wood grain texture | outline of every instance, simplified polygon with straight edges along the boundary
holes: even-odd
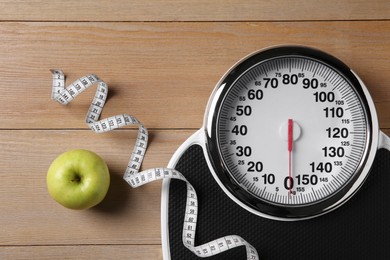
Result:
[[[366,22],[338,22],[305,22],[207,23],[4,23],[0,28],[2,39],[0,43],[0,63],[2,64],[0,76],[0,105],[0,128],[13,129],[58,128],[85,128],[84,117],[94,94],[94,89],[78,97],[72,104],[64,107],[50,100],[51,82],[50,68],[62,68],[68,76],[68,84],[79,77],[92,72],[98,75],[108,83],[111,95],[102,116],[109,116],[121,113],[127,113],[135,116],[150,128],[198,129],[202,124],[204,111],[209,97],[216,83],[228,68],[244,56],[256,50],[278,44],[302,44],[319,48],[332,54],[342,60],[360,75],[370,91],[378,109],[379,119],[383,128],[390,127],[390,117],[387,112],[390,107],[390,79],[388,75],[390,55],[390,21]]]
[[[259,49],[280,44],[301,44],[319,48],[334,55],[350,66],[365,82],[376,104],[381,130],[390,135],[390,123],[390,1],[384,0],[331,0],[327,1],[307,0],[280,1],[276,0],[214,0],[182,1],[174,0],[84,1],[0,0],[0,259],[161,259],[160,211],[161,181],[132,190],[122,179],[138,130],[130,127],[103,134],[95,134],[86,128],[84,118],[95,91],[94,86],[67,106],[62,106],[50,100],[51,88],[50,68],[62,68],[65,72],[69,83],[88,73],[95,73],[108,83],[110,92],[108,102],[103,112],[103,117],[124,113],[134,115],[150,129],[150,145],[142,169],[166,166],[173,153],[202,123],[206,104],[215,85],[228,68],[244,56]],[[45,181],[47,168],[57,155],[67,150],[76,148],[89,149],[101,155],[108,163],[111,174],[111,186],[106,199],[95,208],[85,211],[67,210],[52,200],[48,194]]]
[[[0,248],[0,258],[4,260],[23,260],[28,259],[35,260],[33,259],[45,260],[60,259],[64,260],[69,259],[88,260],[93,259],[100,260],[121,259],[154,260],[158,260],[162,259],[161,245],[84,245],[72,246],[46,246],[30,247],[26,246],[10,247],[4,247]]]
[[[0,245],[53,245],[92,244],[159,244],[161,240],[160,229],[160,204],[161,180],[133,190],[122,178],[138,131],[126,130],[120,130],[102,134],[95,134],[90,131],[71,130],[65,131],[32,131],[28,130],[8,131],[2,130],[0,134],[0,159],[1,171],[0,194]],[[89,210],[81,211],[70,210],[61,206],[52,199],[46,190],[46,174],[51,161],[64,151],[77,148],[88,149],[96,152],[106,161],[109,167],[111,176],[111,183],[109,191],[104,201],[96,207]],[[166,166],[171,156],[181,143],[192,134],[192,131],[150,131],[150,145],[142,169]]]
[[[273,0],[269,1],[261,0],[207,0],[189,1],[167,0],[163,1],[155,0],[145,1],[141,0],[121,1],[93,0],[83,1],[67,1],[53,0],[49,2],[40,0],[28,1],[0,0],[0,20],[61,21],[259,21],[292,20],[357,20],[390,19],[390,2],[385,0],[346,0],[342,1],[336,0],[321,1],[313,0],[300,0],[286,1]]]

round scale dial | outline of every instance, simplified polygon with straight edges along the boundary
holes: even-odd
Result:
[[[318,215],[346,201],[360,186],[367,174],[364,169],[372,141],[372,127],[370,109],[360,80],[340,61],[320,51],[302,47],[277,47],[251,55],[233,67],[219,83],[209,108],[207,118],[210,155],[218,180],[227,192],[237,200],[255,211],[273,218],[299,219]]]

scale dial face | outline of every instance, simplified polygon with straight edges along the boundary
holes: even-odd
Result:
[[[265,50],[251,55],[240,62],[229,71],[218,84],[210,103],[206,120],[207,147],[217,180],[228,194],[241,204],[260,215],[277,219],[303,219],[320,215],[342,204],[360,187],[368,172],[366,163],[372,144],[372,118],[369,105],[361,82],[348,67],[333,57],[320,51],[303,47],[285,46]]]

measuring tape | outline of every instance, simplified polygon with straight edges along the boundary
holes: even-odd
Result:
[[[182,237],[184,246],[195,254],[200,257],[209,257],[239,246],[245,246],[248,260],[258,260],[259,256],[255,248],[241,237],[236,235],[226,236],[195,247],[195,239],[198,211],[198,202],[196,192],[193,187],[180,172],[174,169],[166,168],[156,168],[143,171],[139,171],[146,152],[148,141],[148,132],[145,126],[133,116],[125,114],[116,115],[103,119],[99,120],[100,115],[105,104],[108,92],[108,85],[94,74],[90,74],[80,78],[70,85],[65,88],[65,76],[62,70],[51,70],[53,80],[52,93],[51,98],[61,104],[65,105],[72,101],[75,97],[91,86],[97,83],[97,89],[94,97],[85,119],[86,123],[90,129],[97,133],[107,132],[112,130],[130,125],[137,126],[139,129],[135,145],[125,172],[123,178],[131,187],[135,188],[156,180],[169,179],[177,179],[186,182],[187,190],[186,204]]]

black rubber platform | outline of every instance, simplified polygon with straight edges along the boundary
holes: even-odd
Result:
[[[194,187],[197,193],[199,201],[199,214],[195,241],[197,245],[228,235],[240,235],[257,249],[260,259],[300,259],[390,259],[390,152],[383,149],[379,150],[372,170],[366,182],[360,191],[348,202],[337,210],[314,219],[294,222],[284,222],[265,219],[248,212],[229,199],[220,188],[209,171],[200,146],[194,144],[183,154],[178,163],[176,169],[182,173]],[[172,179],[169,194],[169,235],[171,260],[179,260],[200,259],[187,249],[182,242],[182,233],[186,196],[186,187],[184,182]],[[212,260],[246,259],[245,247],[240,247],[206,259]]]

